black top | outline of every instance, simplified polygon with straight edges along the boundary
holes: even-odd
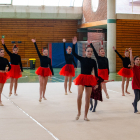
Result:
[[[119,54],[117,50],[115,50],[115,51],[121,59],[123,62],[123,67],[125,68],[129,68],[129,69],[131,68],[127,66],[130,64],[131,64],[130,59],[129,57],[123,57]]]
[[[46,68],[50,67],[50,69],[52,73],[53,76],[54,74],[51,63],[51,59],[47,56],[42,56],[39,51],[37,46],[36,41],[34,44],[37,52],[40,59],[40,66]]]
[[[8,60],[6,58],[0,57],[0,70],[5,71],[6,66],[8,65],[9,68],[8,71],[12,68],[11,67]]]
[[[99,70],[100,69],[108,69],[108,75],[109,73],[109,67],[108,58],[99,56],[94,47],[92,44],[92,42],[90,45],[93,49],[94,54],[97,60]]]
[[[77,69],[77,66],[74,60],[74,58],[72,54],[67,54],[66,51],[66,47],[64,42],[64,53],[66,64],[72,64],[72,62]]]
[[[20,68],[23,73],[22,62],[21,64],[21,59],[20,55],[16,54],[10,52],[5,45],[6,44],[1,44],[3,45],[5,50],[10,57],[10,60],[11,64],[16,65],[20,65]]]
[[[75,46],[73,43],[72,54],[80,61],[81,65],[81,74],[91,75],[93,69],[94,67],[94,72],[96,77],[98,77],[97,71],[97,67],[96,62],[95,60],[87,57],[82,57],[76,54],[75,51]]]

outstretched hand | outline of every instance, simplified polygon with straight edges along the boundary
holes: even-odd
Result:
[[[97,84],[94,88],[95,91],[99,86]]]
[[[6,44],[4,42],[4,38],[1,39],[2,44]]]
[[[31,40],[34,44],[36,41],[36,39],[31,39]]]
[[[116,49],[113,45],[113,49],[115,52]]]
[[[92,42],[93,41],[87,40],[88,45],[90,45]]]
[[[77,38],[76,35],[73,39],[72,37],[72,43],[75,44],[77,43]]]
[[[131,48],[128,49],[130,53],[131,51],[132,53],[132,49]]]
[[[65,38],[61,41],[66,42],[66,39]]]

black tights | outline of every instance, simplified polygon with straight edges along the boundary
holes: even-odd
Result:
[[[96,110],[97,102],[98,104],[97,100],[94,99],[94,108],[93,107],[92,97],[91,99],[90,97],[90,103],[91,107],[90,110],[92,110],[93,108],[93,111],[91,112],[95,112]]]
[[[138,112],[137,107],[137,103],[140,99],[140,90],[138,89],[134,89],[135,98],[133,103],[132,103],[134,107],[134,113]]]

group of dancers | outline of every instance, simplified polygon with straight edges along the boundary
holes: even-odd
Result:
[[[102,88],[104,91],[108,100],[109,96],[107,92],[106,86],[106,82],[110,82],[114,80],[109,80],[109,65],[108,58],[105,57],[105,52],[103,48],[100,48],[98,53],[95,49],[91,41],[88,41],[88,45],[85,49],[85,57],[79,56],[75,51],[75,45],[77,42],[77,37],[72,38],[73,47],[68,46],[66,50],[66,39],[63,39],[64,45],[64,53],[66,64],[61,70],[59,74],[65,76],[65,80],[64,84],[65,94],[66,96],[68,94],[67,89],[67,83],[69,79],[69,85],[68,90],[71,94],[72,77],[74,77],[77,66],[74,60],[74,57],[80,61],[81,65],[81,74],[74,79],[74,84],[78,86],[78,94],[77,101],[78,113],[75,120],[78,120],[81,114],[82,96],[85,88],[85,106],[84,121],[90,121],[87,117],[88,112],[89,108],[89,102],[91,105],[90,110],[96,112],[97,100],[103,101],[102,96]],[[13,95],[12,94],[13,84],[14,86],[14,93],[17,97],[17,92],[16,94],[18,80],[22,75],[23,70],[20,55],[18,55],[18,46],[14,45],[12,54],[9,50],[8,51],[3,38],[1,41],[4,48],[0,48],[0,106],[3,106],[1,99],[1,94],[5,83],[8,78],[11,78],[10,85],[10,89],[9,96]],[[122,57],[113,46],[114,51],[119,55],[123,62],[123,67],[118,73],[122,78],[122,96],[125,96],[124,91],[124,87],[125,79],[126,77],[126,88],[125,92],[129,95],[128,88],[130,78],[133,77],[132,84],[132,88],[135,94],[134,102],[132,104],[134,108],[134,113],[140,114],[140,113],[137,109],[137,103],[140,99],[140,57],[136,55],[133,59],[132,52],[132,48],[126,49],[124,53],[125,57]],[[39,77],[40,89],[40,93],[39,102],[41,102],[43,97],[45,101],[46,99],[45,94],[47,82],[48,82],[48,76],[52,77],[54,74],[53,69],[51,64],[51,60],[48,56],[48,50],[45,46],[42,50],[42,55],[37,46],[36,39],[30,40],[33,42],[38,55],[40,60],[40,66],[35,72]],[[4,49],[5,50],[10,57],[10,65],[8,61],[4,56]],[[93,52],[97,60],[97,64],[95,60],[91,58],[93,54]],[[93,107],[92,99],[94,99],[94,105]],[[128,57],[130,52],[130,58]],[[98,63],[98,71],[97,69],[97,65]]]

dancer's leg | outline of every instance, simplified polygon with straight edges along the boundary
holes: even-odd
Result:
[[[84,119],[88,121],[87,116],[89,108],[90,98],[92,90],[92,87],[85,87],[85,94],[86,92],[85,101],[85,112]]]
[[[130,78],[126,78],[126,88],[125,92],[128,94],[130,94],[128,91],[129,82]]]
[[[72,93],[71,90],[72,81],[72,77],[69,77],[69,92]]]
[[[67,95],[67,88],[68,76],[65,76],[64,86],[65,90],[65,95]]]
[[[14,93],[17,97],[16,91],[17,91],[18,79],[15,78],[14,81]]]
[[[125,78],[125,77],[122,76],[122,96],[125,96],[124,91]]]

